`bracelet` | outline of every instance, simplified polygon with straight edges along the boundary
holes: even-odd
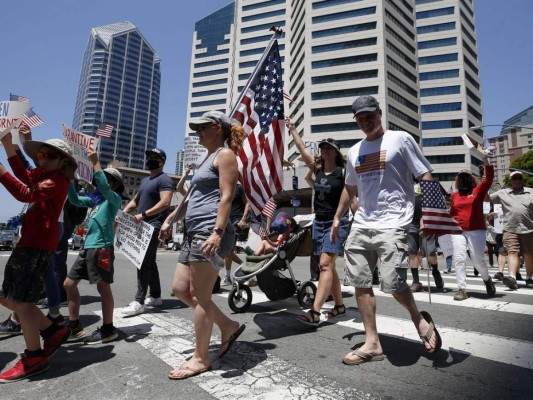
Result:
[[[147,215],[146,211],[143,211],[141,214],[144,220],[147,216]]]

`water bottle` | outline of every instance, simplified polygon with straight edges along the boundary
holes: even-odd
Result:
[[[225,268],[225,263],[224,258],[223,258],[217,253],[213,254],[215,255],[204,256],[206,259],[210,261],[214,268],[218,271],[224,268]],[[202,245],[204,242],[198,239],[192,242],[195,249],[195,252],[202,254],[203,254],[201,250]]]

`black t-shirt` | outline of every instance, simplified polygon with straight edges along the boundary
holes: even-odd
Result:
[[[233,223],[238,222],[242,217],[244,213],[245,205],[243,198],[245,194],[242,184],[237,184],[236,187],[234,196],[231,207],[230,214],[230,221]]]
[[[342,168],[339,168],[328,175],[321,169],[315,173],[315,178],[314,191],[315,189],[314,204],[315,216],[317,220],[327,220],[333,218],[337,209],[343,188],[344,188],[344,172]]]

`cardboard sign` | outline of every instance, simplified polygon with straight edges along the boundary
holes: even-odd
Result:
[[[498,234],[499,234],[503,233],[503,212],[502,205],[500,204],[494,204],[494,208],[493,209],[495,214],[494,219],[494,232]]]
[[[116,250],[121,252],[139,269],[140,269],[153,234],[154,232],[154,227],[143,221],[137,224],[134,217],[120,210],[119,209],[117,216],[118,224],[115,233],[115,240],[114,245]]]
[[[489,214],[490,212],[490,202],[483,202],[483,214]]]
[[[184,165],[192,165],[194,170],[198,167],[205,158],[207,154],[207,149],[199,144],[199,138],[196,136],[189,136],[185,138],[184,153]]]
[[[91,183],[93,176],[93,168],[92,164],[88,159],[88,152],[92,149],[97,150],[99,147],[99,143],[100,139],[74,130],[63,124],[63,133],[65,141],[70,144],[73,151],[73,155],[78,163],[78,167],[76,172],[77,178]]]
[[[20,124],[23,114],[27,112],[31,108],[30,104],[26,102],[10,101],[2,101],[0,104],[0,139],[5,135],[11,131],[13,138],[13,143],[20,144],[19,139],[18,141],[19,133],[18,128]]]

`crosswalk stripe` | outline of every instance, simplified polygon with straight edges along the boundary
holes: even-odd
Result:
[[[306,370],[270,354],[266,358],[264,353],[238,340],[224,359],[222,364],[215,356],[218,345],[212,346],[213,371],[189,379],[216,399],[297,399],[301,398],[318,399],[365,399],[372,400],[377,398],[352,387],[342,386],[332,380],[313,374]],[[127,335],[136,337],[136,342],[148,350],[171,367],[178,367],[194,352],[194,327],[191,321],[169,313],[148,313],[123,319],[119,309],[114,311],[114,325]]]

